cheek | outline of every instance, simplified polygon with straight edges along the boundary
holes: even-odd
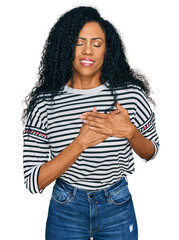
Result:
[[[104,60],[104,58],[106,50],[105,48],[104,48],[100,50],[97,54],[99,60],[102,61]]]
[[[100,53],[98,56],[98,62],[101,66],[103,64],[105,53]]]
[[[74,53],[74,63],[76,61],[77,62],[81,53],[82,52],[78,49],[80,48],[76,48],[75,52]]]
[[[79,61],[78,52],[75,52],[75,58],[74,56],[73,66],[79,66],[80,65]]]

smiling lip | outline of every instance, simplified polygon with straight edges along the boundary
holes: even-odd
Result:
[[[85,58],[84,59],[80,59],[80,64],[87,67],[93,66],[92,65],[96,62],[91,59]]]

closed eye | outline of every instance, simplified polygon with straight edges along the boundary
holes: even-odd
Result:
[[[100,43],[99,45],[93,44],[94,47],[100,47],[101,45]]]
[[[82,46],[84,44],[82,43],[76,43],[76,46]]]
[[[83,46],[85,44],[83,43],[76,43],[76,46]],[[102,45],[100,44],[93,44],[94,47],[100,47]]]

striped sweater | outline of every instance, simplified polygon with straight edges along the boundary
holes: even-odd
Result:
[[[41,165],[53,158],[57,155],[65,148],[76,138],[83,123],[79,118],[84,112],[91,111],[95,105],[98,112],[104,113],[113,103],[114,99],[106,83],[96,88],[84,90],[80,89],[75,89],[65,86],[64,90],[52,100],[47,96],[39,101],[34,109],[31,113],[31,117],[28,116],[24,131],[24,152],[23,156],[25,184],[31,193],[40,193],[44,190],[39,190],[38,183],[38,176]],[[65,173],[61,175],[61,179],[76,187],[88,190],[95,190],[107,187],[116,182],[122,177],[133,173],[135,169],[132,149],[129,143],[125,138],[110,137],[101,143],[89,148],[85,149],[74,163]],[[134,86],[130,86],[124,89],[116,89],[118,103],[128,110],[131,121],[141,133],[143,136],[152,141],[155,147],[155,152],[151,159],[155,157],[158,151],[159,143],[155,125],[155,117],[144,92],[138,87]]]

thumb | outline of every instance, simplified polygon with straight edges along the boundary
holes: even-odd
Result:
[[[121,112],[125,110],[117,101],[116,106],[117,110],[119,110]]]
[[[109,113],[111,115],[119,114],[121,112],[118,110],[119,109],[115,110]]]

